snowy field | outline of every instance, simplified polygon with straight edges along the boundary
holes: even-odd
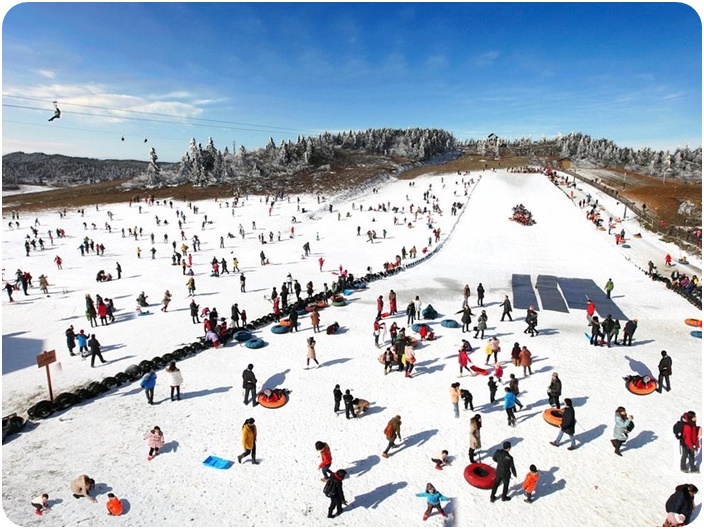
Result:
[[[19,413],[48,396],[45,368],[37,368],[36,356],[45,350],[57,350],[51,374],[55,395],[120,372],[128,366],[169,352],[202,336],[202,326],[191,322],[185,275],[171,260],[173,239],[181,243],[176,211],[184,211],[186,244],[197,234],[202,250],[192,253],[197,303],[228,317],[233,302],[246,310],[250,321],[271,312],[270,293],[291,275],[303,286],[311,279],[317,292],[336,281],[340,265],[358,278],[415,245],[421,258],[433,229],[441,228],[440,241],[429,247],[430,259],[351,293],[346,306],[321,310],[321,329],[336,321],[342,326],[337,335],[315,334],[320,368],[306,370],[306,338],[314,336],[308,316],[301,316],[299,333],[274,334],[268,326],[255,331],[268,345],[252,350],[234,341],[178,362],[184,377],[181,401],[171,403],[165,373],[158,371],[155,406],[148,405],[137,381],[35,422],[3,444],[2,489],[4,515],[16,526],[216,527],[220,526],[351,527],[464,526],[509,527],[651,527],[663,524],[665,501],[679,483],[693,482],[701,489],[701,476],[680,473],[678,447],[671,426],[686,409],[702,414],[702,347],[683,320],[702,316],[692,305],[642,273],[650,258],[663,271],[666,252],[676,260],[682,254],[628,220],[616,226],[625,230],[627,245],[616,246],[613,236],[596,229],[576,203],[588,193],[599,200],[605,217],[623,215],[623,206],[580,183],[573,199],[543,175],[497,172],[424,176],[410,182],[393,180],[340,197],[292,196],[277,200],[271,212],[263,197],[249,196],[232,209],[232,197],[197,203],[197,215],[185,203],[138,205],[99,205],[61,219],[56,211],[20,215],[20,229],[8,229],[9,216],[2,224],[3,279],[13,280],[17,268],[31,272],[35,286],[10,304],[3,291],[2,414]],[[639,319],[633,346],[590,347],[584,305],[561,312],[544,309],[536,290],[540,334],[532,338],[523,333],[525,307],[513,310],[514,321],[499,322],[504,294],[520,307],[512,286],[514,275],[529,276],[534,287],[539,275],[556,276],[569,285],[614,282],[613,303],[626,317]],[[470,361],[483,367],[485,341],[439,324],[443,318],[459,319],[464,284],[470,284],[472,312],[479,314],[475,287],[484,284],[489,336],[499,337],[505,382],[511,372],[519,378],[523,405],[516,427],[509,427],[500,403],[488,404],[487,376],[458,377],[457,352],[464,337],[475,347]],[[416,348],[417,364],[411,380],[394,371],[385,376],[372,333],[378,295],[383,297],[387,311],[390,288],[397,293],[399,315],[384,320],[406,326],[405,307],[416,296],[441,314],[429,323],[438,338]],[[468,461],[469,418],[478,412],[483,419],[481,459],[491,464],[490,455],[509,439],[519,478],[512,480],[511,502],[489,503],[489,491],[471,487],[462,476]],[[550,447],[558,430],[542,419],[552,372],[560,373],[564,397],[572,397],[576,409],[578,450]],[[348,505],[340,518],[328,519],[315,441],[328,442],[333,454],[332,470],[348,469],[344,486]],[[673,357],[672,392],[638,397],[625,389],[624,375],[656,373],[663,348]],[[252,362],[259,387],[290,388],[290,402],[280,409],[243,406],[241,373]],[[95,365],[68,354],[64,333],[69,324],[97,335],[108,363]],[[367,415],[350,421],[334,413],[332,393],[335,383],[373,404]],[[117,309],[115,323],[92,329],[85,317],[84,296],[112,298]],[[611,445],[615,408],[625,406],[637,425],[619,458]],[[256,418],[258,465],[236,463],[241,448],[241,426],[248,417]],[[423,523],[424,499],[416,497],[429,481],[448,498],[446,520],[436,514]],[[69,482],[84,472],[96,480],[98,504],[72,498]],[[455,380],[473,393],[475,412],[463,411],[455,420],[448,390]],[[384,426],[394,415],[401,415],[403,442],[384,460]],[[247,293],[240,293],[239,274],[210,277],[212,257],[225,258],[231,270],[234,256],[247,278]],[[514,342],[529,346],[534,358],[532,377],[510,364],[510,351]],[[519,486],[532,463],[541,471],[534,504],[523,503]],[[161,455],[148,462],[144,433],[159,424],[167,440]],[[36,219],[47,248],[25,256],[24,241]],[[538,223],[527,228],[509,220],[513,207],[522,202]],[[121,498],[127,510],[122,517],[107,517],[105,505],[109,491]],[[105,246],[105,256],[81,255],[77,248],[85,236]],[[42,492],[48,492],[52,511],[38,518],[29,501]],[[201,464],[210,454],[236,461],[225,471]],[[438,472],[429,458],[447,448],[453,465]],[[102,269],[116,277],[115,262],[122,264],[122,279],[98,284],[94,276]],[[143,290],[151,303],[148,315],[137,316],[135,298]],[[701,272],[701,256],[688,256],[693,266],[675,265],[683,273]],[[409,207],[430,209],[434,201],[443,213],[412,215]],[[166,288],[174,295],[167,312],[158,310]],[[49,297],[38,290],[39,274],[49,276]],[[131,226],[144,229],[141,238],[121,237]],[[605,295],[592,296],[603,319]],[[258,235],[274,233],[273,243],[260,244]],[[450,214],[453,201],[463,205],[456,217]],[[366,231],[375,230],[379,239],[367,243]],[[380,211],[381,204],[400,209],[398,213]],[[302,258],[305,243],[310,242],[311,257]],[[701,504],[698,496],[694,519],[699,521]],[[263,249],[271,264],[259,265]],[[53,263],[58,254],[63,260],[63,271]],[[65,229],[66,238],[56,238],[55,229]]]

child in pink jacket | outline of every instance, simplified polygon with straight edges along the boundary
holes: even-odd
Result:
[[[164,437],[162,432],[159,426],[155,426],[153,429],[146,433],[144,437],[147,441],[150,448],[149,453],[147,460],[150,461],[159,454],[159,450],[164,444]]]

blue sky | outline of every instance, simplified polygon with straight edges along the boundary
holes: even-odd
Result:
[[[664,149],[702,146],[702,28],[698,12],[682,3],[63,3],[19,3],[5,13],[2,30],[2,82],[3,154],[18,151],[93,157],[148,160],[149,149],[154,146],[161,162],[179,161],[192,137],[204,145],[211,136],[219,149],[243,145],[249,150],[265,146],[270,136],[277,142],[329,131],[419,127],[443,128],[460,139],[483,138],[492,132],[506,138],[553,136],[576,131],[611,140],[624,147]],[[62,111],[61,119],[48,123],[55,99]]]

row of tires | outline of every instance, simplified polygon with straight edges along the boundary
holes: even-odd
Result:
[[[62,411],[82,402],[96,397],[114,388],[139,380],[146,373],[154,369],[161,369],[165,367],[172,361],[179,361],[212,347],[212,343],[199,341],[175,350],[160,357],[155,357],[151,360],[144,360],[138,364],[128,366],[124,371],[95,382],[90,383],[73,391],[60,393],[54,398],[54,402],[47,400],[42,400],[30,407],[27,411],[28,418],[35,420],[47,418],[57,411]],[[224,344],[233,338],[240,342],[244,342],[248,348],[256,349],[264,346],[265,342],[259,338],[252,337],[251,331],[265,326],[278,320],[273,312],[265,316],[252,320],[246,326],[230,329],[220,341]],[[361,289],[367,288],[366,282],[381,279],[406,268],[400,267],[387,272],[368,274],[360,281],[352,282],[352,288]],[[326,301],[326,294],[321,292],[305,300],[297,301],[291,305],[300,315],[307,314],[306,307],[311,302]],[[12,424],[25,420],[19,417]],[[408,266],[414,265],[426,258],[422,258]]]
[[[53,403],[48,400],[42,400],[28,409],[27,414],[30,419],[45,419],[57,411],[61,411],[87,400],[94,398],[112,389],[141,379],[144,374],[152,370],[165,368],[172,361],[179,361],[194,355],[212,346],[207,342],[193,342],[192,344],[177,349],[160,357],[158,356],[150,360],[144,360],[139,363],[128,366],[123,372],[119,372],[113,376],[106,377],[101,381],[93,382],[69,392],[59,393],[54,399]]]

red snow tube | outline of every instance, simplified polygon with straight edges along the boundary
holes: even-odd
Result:
[[[472,463],[465,468],[464,473],[464,477],[469,484],[480,489],[490,489],[493,487],[495,479],[495,469],[484,463]]]
[[[702,320],[698,319],[690,318],[688,318],[684,320],[687,325],[691,326],[702,327]]]
[[[626,386],[629,391],[637,395],[647,395],[653,393],[657,388],[657,381],[651,378],[647,383],[644,383],[640,377],[632,378],[626,382]]]
[[[267,397],[263,391],[259,393],[257,399],[259,404],[266,408],[279,408],[285,405],[288,401],[288,393],[278,390],[271,390],[271,396]]]
[[[550,408],[543,412],[543,417],[545,421],[552,425],[557,427],[561,427],[563,412],[561,409],[554,408]]]

